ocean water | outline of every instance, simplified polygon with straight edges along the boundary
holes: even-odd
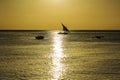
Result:
[[[120,31],[113,31],[115,32],[109,31],[71,31],[71,33],[67,35],[56,34],[60,31],[0,31],[0,80],[120,80]],[[46,37],[42,40],[36,40],[35,37],[39,35]],[[99,36],[104,36],[103,38],[99,39],[98,39],[94,37],[98,35]]]

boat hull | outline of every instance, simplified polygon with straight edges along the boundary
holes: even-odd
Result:
[[[36,36],[35,38],[39,40],[42,39],[44,39],[44,36]]]
[[[62,32],[57,33],[60,34],[67,34],[69,33]]]

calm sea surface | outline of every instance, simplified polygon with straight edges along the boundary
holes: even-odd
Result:
[[[71,31],[71,33],[67,35],[56,34],[59,32],[57,31],[0,31],[0,80],[120,80],[120,31],[114,32],[110,32],[102,31],[98,32],[96,31]],[[36,40],[35,37],[39,35],[41,35],[45,37],[45,39],[41,40]],[[100,36],[104,36],[103,38],[99,39],[95,38],[96,35]]]

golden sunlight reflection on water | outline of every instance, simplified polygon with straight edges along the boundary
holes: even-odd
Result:
[[[63,74],[64,70],[65,72],[64,66],[61,62],[62,58],[66,55],[64,55],[62,46],[64,45],[62,43],[63,39],[62,41],[63,37],[62,35],[58,35],[56,31],[54,34],[53,32],[53,49],[52,62],[53,66],[52,67],[52,73],[53,79],[50,80],[56,80],[60,79],[60,78]]]

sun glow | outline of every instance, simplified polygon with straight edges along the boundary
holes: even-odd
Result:
[[[51,0],[52,2],[59,3],[63,1],[64,0]]]
[[[46,0],[45,4],[46,3],[49,4],[53,4],[56,5],[54,4],[58,5],[59,3],[61,6],[64,2],[65,4],[65,0]]]

